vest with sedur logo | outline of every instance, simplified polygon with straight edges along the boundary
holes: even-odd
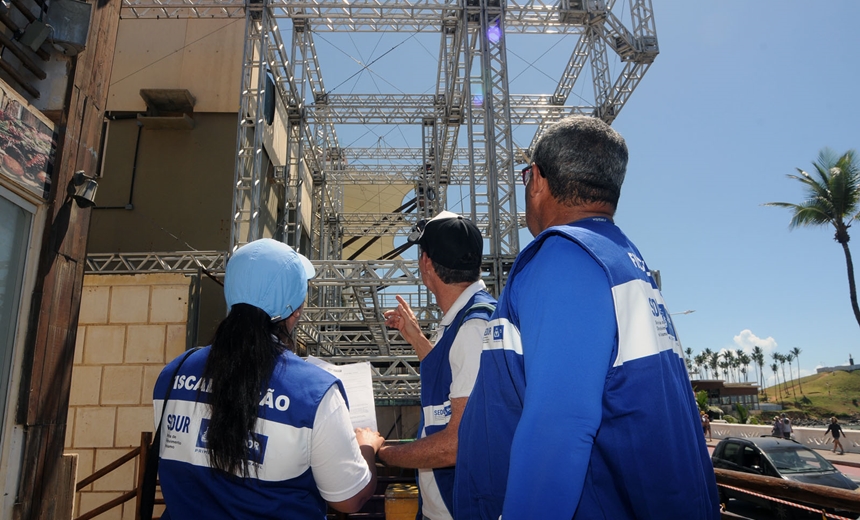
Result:
[[[210,349],[206,347],[191,355],[182,366],[174,381],[169,381],[178,359],[167,366],[157,380],[154,391],[156,421],[160,416],[168,384],[173,386],[165,412],[161,438],[159,475],[165,500],[169,507],[163,518],[215,518],[239,512],[249,518],[279,518],[288,510],[292,518],[325,518],[327,507],[316,486],[310,466],[311,437],[318,406],[327,391],[336,384],[346,399],[340,381],[321,369],[309,364],[291,352],[286,352],[280,356],[267,387],[261,395],[256,427],[247,440],[251,465],[249,477],[230,476],[210,470],[208,458],[207,439],[209,420],[208,400],[211,383],[201,377]]]

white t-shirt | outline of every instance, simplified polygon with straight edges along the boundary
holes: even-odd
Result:
[[[354,496],[370,482],[372,475],[355,439],[354,429],[350,420],[348,409],[336,385],[332,385],[324,396],[319,405],[315,418],[311,442],[310,463],[313,475],[321,495],[327,502],[338,502],[346,500]]]

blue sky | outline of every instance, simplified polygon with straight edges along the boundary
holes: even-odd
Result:
[[[761,205],[771,201],[799,202],[803,198],[800,184],[785,177],[798,167],[808,170],[825,145],[840,153],[860,146],[860,103],[857,98],[860,3],[853,0],[809,2],[799,0],[702,2],[691,0],[653,0],[660,54],[613,125],[628,140],[630,162],[616,220],[639,247],[650,267],[661,271],[664,295],[672,313],[695,309],[694,313],[674,316],[683,345],[695,351],[761,347],[784,354],[799,346],[802,373],[813,373],[816,366],[847,364],[850,353],[860,360],[860,329],[850,308],[845,260],[831,228],[788,229],[789,211]],[[337,93],[434,92],[438,35],[320,33],[315,39],[328,89]],[[575,41],[575,36],[509,36],[507,41],[511,93],[551,93]],[[353,126],[347,131],[338,130],[342,146],[420,146],[420,132],[398,128]],[[535,129],[516,129],[515,142],[526,147]],[[591,84],[581,79],[570,101]],[[449,194],[449,207],[458,212],[456,198]]]
[[[661,271],[664,295],[673,313],[693,308],[697,312],[674,317],[684,346],[694,349],[750,348],[754,345],[784,353],[799,346],[801,369],[811,373],[817,365],[848,364],[849,353],[860,360],[860,328],[851,311],[844,255],[830,228],[800,228],[789,232],[790,211],[761,205],[770,201],[801,202],[803,195],[799,182],[785,178],[799,167],[809,171],[821,148],[827,146],[840,153],[860,147],[860,103],[857,96],[860,3],[849,0],[816,2],[813,10],[808,2],[699,2],[654,0],[660,54],[614,125],[627,139],[631,157],[617,222],[637,243],[650,266]]]

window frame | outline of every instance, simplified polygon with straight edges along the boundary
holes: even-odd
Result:
[[[5,409],[0,409],[0,492],[4,492],[0,502],[0,518],[11,517],[17,495],[21,472],[24,441],[25,435],[23,425],[17,423],[17,412],[28,328],[30,309],[37,277],[40,246],[38,239],[44,231],[48,210],[46,202],[4,178],[0,178],[0,197],[18,206],[30,215],[28,233],[23,241],[25,250],[23,262],[23,270],[20,276],[17,300],[17,317],[14,324],[14,330],[5,388],[0,389],[6,393]]]

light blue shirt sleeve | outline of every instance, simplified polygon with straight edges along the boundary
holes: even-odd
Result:
[[[507,519],[537,518],[569,520],[574,514],[582,492],[594,439],[601,422],[604,385],[615,343],[616,325],[614,306],[609,282],[603,269],[588,253],[574,242],[562,237],[548,237],[535,256],[516,277],[510,296],[519,318],[526,378],[524,408],[513,439],[503,515]]]

